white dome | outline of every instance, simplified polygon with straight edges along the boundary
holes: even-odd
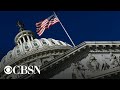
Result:
[[[46,38],[42,38],[40,39],[35,39],[31,41],[27,42],[24,42],[23,44],[15,46],[14,49],[9,51],[5,57],[4,56],[1,62],[2,63],[5,65],[7,61],[8,62],[15,59],[16,58],[18,58],[22,56],[23,55],[25,55],[25,53],[30,53],[37,50],[41,48],[47,47],[58,46],[66,46],[64,47],[69,46],[71,47],[72,46],[62,41],[56,40],[51,38],[47,39]]]
[[[48,46],[48,47],[51,46],[57,46],[55,45],[60,46],[60,45],[63,46],[70,46],[70,45],[58,40],[52,39],[41,38],[39,41],[39,39],[35,39],[32,41],[23,43],[22,45],[17,45],[13,50],[13,54],[11,55],[18,56],[21,54],[25,54],[23,53],[29,52],[34,49],[42,48]]]
[[[3,67],[3,65],[5,65],[7,59],[6,58],[7,55],[3,57],[0,63],[1,63],[1,67]]]
[[[0,72],[3,72],[4,71],[4,67],[8,65],[12,65],[11,66],[22,64],[29,65],[29,64],[34,65],[35,63],[35,65],[39,64],[44,65],[54,59],[58,56],[62,55],[63,54],[68,50],[71,49],[71,45],[68,44],[62,41],[57,40],[50,38],[49,39],[43,38],[39,39],[35,39],[34,34],[32,31],[26,30],[22,27],[20,26],[23,24],[17,23],[20,25],[18,25],[20,29],[19,31],[20,31],[15,37],[14,42],[15,40],[15,44],[16,46],[12,49],[14,50],[10,50],[2,59],[0,63]]]

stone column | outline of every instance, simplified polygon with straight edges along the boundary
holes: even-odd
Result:
[[[18,40],[17,44],[20,45],[20,42]]]
[[[33,39],[32,35],[31,37],[30,35],[31,39],[32,41]]]
[[[20,41],[19,39],[20,43],[21,45],[22,43],[21,39]]]
[[[29,42],[30,40],[29,36],[28,35],[27,38]]]
[[[24,37],[23,36],[23,41],[26,42]]]

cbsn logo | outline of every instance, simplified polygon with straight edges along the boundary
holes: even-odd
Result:
[[[30,66],[21,65],[17,65],[13,67],[9,66],[5,66],[4,70],[5,74],[13,74],[11,73],[18,74],[36,74],[36,71],[39,75],[40,73],[40,66],[34,66],[30,65]]]

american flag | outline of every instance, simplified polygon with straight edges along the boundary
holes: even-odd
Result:
[[[36,23],[37,30],[36,31],[39,36],[41,36],[45,30],[46,29],[47,29],[51,26],[58,22],[59,22],[59,20],[55,15],[51,15],[51,16],[44,20],[40,22]]]

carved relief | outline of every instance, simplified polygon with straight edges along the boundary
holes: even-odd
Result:
[[[86,78],[92,73],[96,72],[100,72],[114,68],[120,66],[120,56],[116,56],[115,54],[111,53],[106,55],[101,55],[99,54],[98,56],[96,55],[89,54],[87,58],[83,59],[84,60],[86,60],[86,63],[82,63],[81,64],[82,60],[77,62],[72,64],[73,70],[72,74],[72,78],[76,78],[79,79],[80,78],[81,79]],[[88,67],[85,67],[86,66]]]
[[[98,63],[96,58],[90,54],[89,57],[89,59],[86,64],[87,64],[87,66],[91,72],[92,71],[100,70],[100,64]]]
[[[112,53],[110,53],[110,59],[111,65],[113,65],[115,67],[119,66],[119,62],[117,57]]]
[[[72,78],[77,79],[77,78],[81,78],[81,79],[85,78],[85,70],[87,70],[83,64],[80,63],[82,62],[76,62],[78,63],[73,63],[72,65],[73,69]]]

